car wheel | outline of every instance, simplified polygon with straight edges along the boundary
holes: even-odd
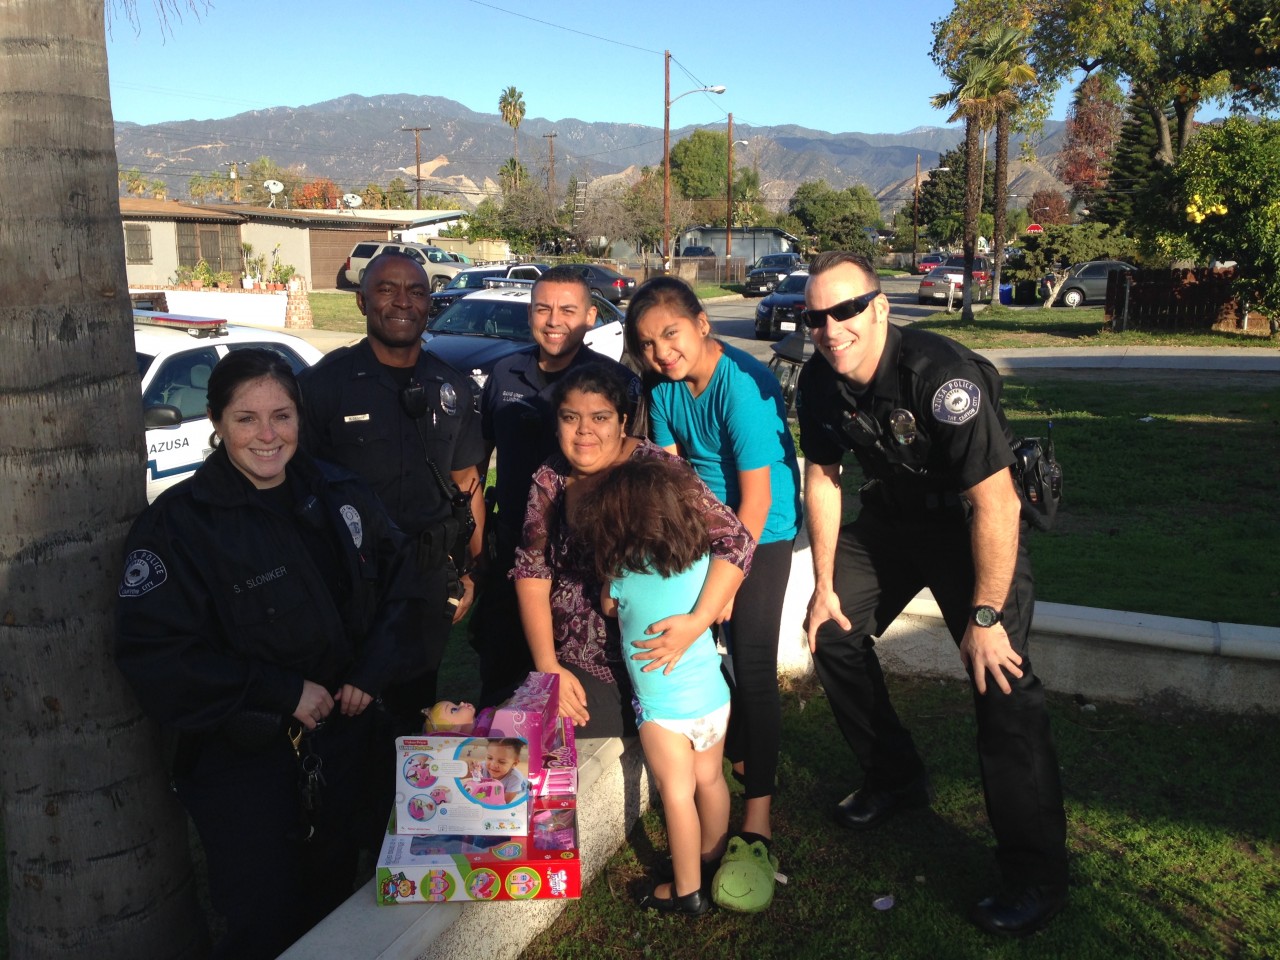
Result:
[[[761,328],[760,324],[755,324],[755,336],[757,340],[765,340],[769,339],[769,332]]]
[[[1083,291],[1073,288],[1066,291],[1061,294],[1061,301],[1066,307],[1075,308],[1085,304],[1085,298]]]
[[[432,277],[431,284],[431,288],[433,292],[439,291],[445,288],[449,282],[449,278],[441,276]]]

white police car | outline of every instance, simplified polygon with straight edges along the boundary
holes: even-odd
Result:
[[[148,501],[154,500],[162,490],[189,476],[212,450],[209,442],[212,429],[206,410],[208,378],[218,360],[234,349],[263,348],[277,352],[296,372],[321,360],[322,352],[300,338],[268,330],[231,325],[222,320],[134,310],[134,337],[143,404],[147,454],[146,480]]]

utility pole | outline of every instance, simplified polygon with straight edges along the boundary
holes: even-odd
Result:
[[[920,154],[917,152],[914,187],[913,216],[912,270],[914,274],[918,265],[918,212],[920,185]]]
[[[549,169],[548,186],[547,191],[553,207],[555,198],[554,192],[555,188],[554,151],[554,140],[558,135],[554,132],[542,135],[544,139],[548,139],[549,143]]]
[[[233,201],[237,203],[240,201],[240,192],[238,172],[238,167],[241,163],[247,165],[249,161],[229,161],[222,164],[229,167],[229,177],[233,192]]]
[[[733,216],[733,115],[730,111],[727,120],[728,156],[727,173],[727,206],[726,229],[726,280],[731,263]]]
[[[415,139],[415,161],[416,165],[415,176],[416,193],[415,198],[415,209],[421,210],[421,145],[420,132],[432,130],[430,126],[423,127],[401,127],[402,132],[413,132]]]

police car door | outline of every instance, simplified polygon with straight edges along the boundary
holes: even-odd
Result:
[[[604,300],[593,295],[592,302],[597,309],[596,325],[586,335],[583,342],[594,351],[617,361],[621,360],[624,350],[624,329],[620,311]]]
[[[147,454],[146,479],[148,502],[152,501],[163,490],[191,474],[212,450],[208,442],[213,429],[206,413],[208,378],[221,355],[212,344],[158,357],[145,374],[142,387]]]

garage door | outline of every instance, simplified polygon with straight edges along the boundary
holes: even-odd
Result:
[[[318,229],[313,226],[309,232],[313,287],[317,289],[332,289],[346,286],[340,275],[350,251],[356,243],[367,240],[384,241],[390,238],[390,230],[332,230]]]

